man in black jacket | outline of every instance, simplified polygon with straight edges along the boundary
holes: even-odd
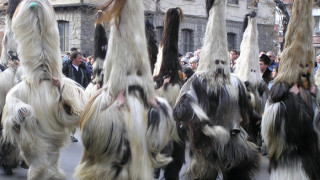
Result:
[[[76,51],[72,53],[70,58],[71,60],[71,62],[66,62],[63,67],[63,74],[69,78],[73,79],[74,80],[78,83],[84,88],[86,88],[89,82],[89,78],[86,66],[82,59],[82,55],[81,53]]]

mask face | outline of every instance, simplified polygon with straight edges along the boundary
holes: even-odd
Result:
[[[298,85],[302,86],[305,89],[309,89],[310,87],[310,73],[312,69],[308,63],[301,63],[299,66],[299,81]]]

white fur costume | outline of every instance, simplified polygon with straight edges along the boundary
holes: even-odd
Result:
[[[73,81],[62,76],[62,63],[60,57],[59,38],[59,34],[53,8],[48,0],[24,0],[18,7],[14,16],[12,26],[15,37],[18,44],[18,51],[22,64],[25,69],[25,76],[22,81],[11,90],[7,96],[3,114],[4,136],[13,142],[17,142],[29,167],[28,176],[28,180],[51,179],[65,179],[64,175],[58,167],[59,149],[68,141],[69,133],[68,128],[73,128],[78,124],[80,115],[84,106],[86,99],[84,91]],[[56,78],[54,83],[52,78]]]
[[[251,14],[247,14],[245,18],[244,25],[245,29],[242,42],[240,46],[241,52],[240,56],[237,60],[237,68],[235,69],[235,73],[239,78],[246,86],[246,90],[249,102],[249,122],[242,122],[243,128],[248,132],[251,141],[255,143],[260,144],[261,140],[260,131],[260,127],[261,117],[263,113],[265,104],[267,97],[267,86],[262,77],[259,65],[259,55],[258,38],[258,34],[256,18],[256,13],[252,12]]]
[[[157,98],[157,108],[151,108],[150,103],[154,97],[154,90],[148,57],[144,23],[143,0],[113,0],[106,3],[106,8],[110,2],[112,7],[106,13],[102,20],[112,20],[110,35],[108,46],[108,52],[105,64],[108,63],[106,67],[104,81],[106,82],[101,90],[91,98],[85,109],[81,119],[81,136],[83,144],[83,151],[81,160],[76,169],[75,175],[78,179],[85,180],[97,179],[112,180],[124,180],[128,179],[137,180],[143,180],[152,179],[152,167],[160,167],[170,162],[170,158],[163,157],[160,152],[171,138],[174,131],[174,122],[172,116],[172,110],[167,102],[161,98]]]

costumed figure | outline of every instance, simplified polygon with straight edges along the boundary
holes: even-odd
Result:
[[[97,23],[95,29],[95,34],[94,39],[95,43],[94,48],[94,62],[92,68],[92,79],[90,83],[87,87],[85,91],[88,98],[92,97],[103,85],[103,75],[104,77],[103,70],[103,66],[107,51],[107,37],[105,29],[103,23]],[[102,10],[98,11],[98,17],[101,16]]]
[[[204,40],[204,45],[201,50],[201,57],[198,68],[194,75],[190,78],[182,88],[176,104],[174,108],[174,115],[177,121],[181,123],[183,128],[187,129],[190,141],[191,159],[187,169],[187,174],[190,179],[216,179],[220,172],[224,180],[233,179],[252,179],[253,175],[259,168],[260,157],[255,145],[247,140],[247,135],[240,125],[240,121],[248,121],[248,102],[244,85],[236,76],[230,73],[230,64],[228,56],[226,26],[225,12],[226,4],[226,0],[207,0],[206,3],[209,18]]]
[[[171,158],[163,156],[160,152],[171,139],[172,135],[175,131],[175,123],[172,116],[172,109],[166,100],[155,96],[155,92],[149,63],[145,30],[143,0],[112,0],[107,2],[99,8],[106,13],[100,17],[99,21],[106,21],[111,23],[110,37],[108,44],[108,52],[105,63],[104,78],[105,85],[91,98],[86,106],[81,118],[81,135],[83,146],[82,158],[75,171],[75,175],[78,179],[83,180],[87,179],[122,180],[132,179],[133,180],[148,180],[153,178],[152,171],[152,167],[158,168],[164,166],[170,162]]]
[[[249,102],[249,122],[242,122],[241,124],[249,135],[250,136],[250,140],[257,144],[261,144],[260,128],[261,124],[261,117],[263,113],[265,104],[267,97],[267,91],[268,87],[262,78],[259,65],[259,57],[258,34],[256,18],[256,12],[252,12],[251,14],[247,14],[245,18],[243,30],[244,30],[243,39],[240,46],[241,53],[237,61],[237,67],[235,73],[241,81],[245,83],[247,95]]]
[[[0,123],[1,121],[1,116],[3,108],[5,103],[6,95],[9,91],[14,86],[21,81],[22,72],[23,72],[22,67],[19,62],[19,59],[17,55],[17,44],[14,38],[11,26],[12,22],[12,18],[15,11],[21,0],[9,0],[6,18],[6,26],[3,40],[2,45],[1,63],[3,67],[7,66],[7,69],[0,73]],[[12,174],[12,169],[18,165],[19,161],[19,148],[15,144],[5,140],[2,136],[2,125],[0,125],[0,166],[4,169],[5,173],[9,175]]]
[[[154,77],[153,77],[157,95],[167,100],[172,108],[175,104],[178,96],[183,82],[180,78],[178,71],[180,67],[178,56],[178,42],[180,21],[181,21],[183,17],[182,10],[179,8],[171,8],[167,10],[165,15],[164,30],[160,46],[161,51],[158,52],[163,55],[159,55],[156,64],[155,63]],[[185,160],[184,159],[185,146],[184,142],[176,142],[170,141],[163,151],[163,153],[173,156],[173,160],[168,166],[164,167],[164,178],[170,180],[179,179],[179,172]],[[160,170],[155,168],[155,178],[158,178]],[[179,125],[177,122],[177,131],[181,131],[180,130]],[[183,133],[179,132],[179,136],[181,137]]]
[[[28,177],[29,180],[49,179],[65,179],[64,175],[58,167],[59,151],[62,146],[69,140],[69,133],[68,129],[75,128],[78,124],[86,99],[83,89],[77,85],[74,81],[63,76],[62,71],[62,65],[60,48],[58,27],[53,8],[48,0],[23,0],[17,8],[12,21],[12,27],[18,46],[18,54],[25,72],[25,76],[22,81],[10,90],[6,97],[6,103],[3,110],[3,134],[6,139],[13,143],[17,143],[26,162],[29,166]]]
[[[156,35],[155,33],[153,24],[151,23],[147,20],[145,20],[145,24],[146,34],[149,57],[149,60],[151,68],[151,73],[153,74],[154,67],[157,60],[158,49]]]
[[[293,4],[292,13],[288,27],[285,45],[279,66],[279,70],[269,94],[262,120],[262,136],[266,144],[270,161],[270,180],[302,180],[313,180],[320,179],[320,165],[319,134],[319,114],[319,90],[315,85],[313,72],[314,64],[313,31],[313,18],[312,14],[313,0],[295,0]]]

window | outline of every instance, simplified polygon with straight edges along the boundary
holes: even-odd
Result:
[[[247,0],[247,7],[250,8],[253,6],[253,7],[257,8],[258,6],[258,0]],[[254,7],[253,5],[254,3]]]
[[[162,38],[163,32],[163,28],[164,27],[160,26],[156,28],[157,38],[158,44],[160,44]]]
[[[228,0],[228,4],[232,4],[239,5],[239,0]]]
[[[319,34],[320,32],[320,16],[314,16],[315,24],[314,29],[314,33]]]
[[[182,50],[182,54],[186,54],[186,53],[191,51],[191,32],[193,31],[185,29],[183,30],[182,31],[182,44],[181,42],[182,48],[181,48]]]
[[[58,25],[60,40],[60,47],[61,51],[69,51],[69,22],[67,21],[58,21]]]
[[[233,49],[237,49],[235,47],[236,34],[234,33],[227,33],[228,48],[229,51]]]

